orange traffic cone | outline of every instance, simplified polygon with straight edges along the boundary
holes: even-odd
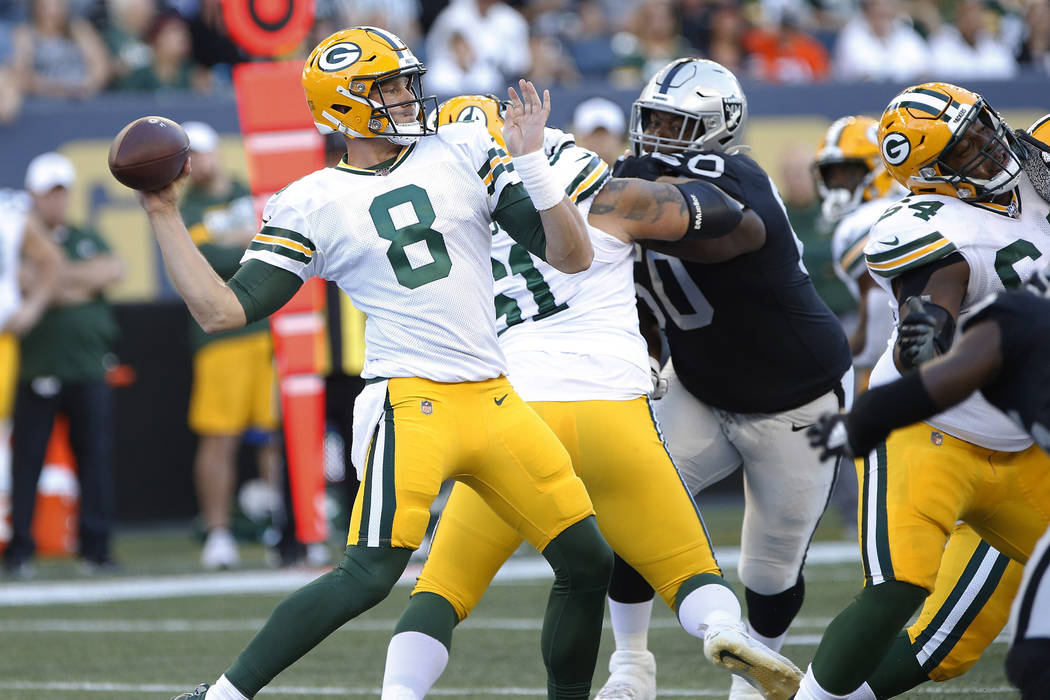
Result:
[[[45,457],[45,461],[38,484],[32,531],[39,555],[64,556],[73,553],[77,546],[79,499],[79,486],[74,459],[69,443],[68,421],[64,416],[58,416],[55,420]]]

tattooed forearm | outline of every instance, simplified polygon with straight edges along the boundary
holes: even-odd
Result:
[[[688,217],[688,208],[683,196],[673,185],[636,179],[612,179],[599,194],[591,209],[592,214],[601,215],[610,214],[626,220],[656,223],[666,216],[673,215]]]

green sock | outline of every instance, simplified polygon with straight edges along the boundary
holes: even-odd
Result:
[[[548,674],[548,700],[587,700],[597,659],[604,613],[605,597],[612,569],[613,554],[601,536],[592,515],[561,532],[542,552],[555,571],[555,580],[546,609],[541,637],[542,654]]]
[[[928,592],[918,586],[896,581],[889,581],[878,585],[865,587],[853,602],[834,619],[825,631],[812,663],[813,672],[821,687],[830,693],[844,695],[854,690],[870,677],[891,647],[896,637],[925,598]]]
[[[251,698],[284,669],[316,646],[325,638],[345,623],[383,600],[406,567],[412,550],[388,547],[370,548],[355,545],[347,548],[345,557],[340,565],[287,597],[275,609],[263,627],[248,644],[225,675],[242,694]]]
[[[412,595],[394,630],[394,635],[408,631],[418,632],[439,640],[450,652],[453,631],[459,620],[455,609],[445,598],[437,594],[425,591]]]
[[[911,641],[906,632],[902,632],[894,641],[889,651],[872,675],[866,681],[879,700],[883,700],[894,697],[914,688],[930,679],[919,664]]]

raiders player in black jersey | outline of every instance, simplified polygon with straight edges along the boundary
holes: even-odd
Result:
[[[618,162],[617,175],[650,179],[666,176],[710,183],[762,219],[765,237],[737,242],[735,232],[718,239],[721,251],[689,251],[683,243],[648,245],[635,268],[640,297],[651,307],[665,333],[672,359],[662,371],[668,392],[653,405],[669,450],[693,495],[744,466],[745,506],[739,575],[746,588],[749,633],[777,651],[804,598],[802,567],[809,542],[827,503],[837,472],[836,459],[817,459],[807,444],[804,431],[822,413],[846,405],[853,385],[849,344],[839,322],[816,293],[800,258],[801,245],[790,227],[780,196],[768,175],[738,146],[747,116],[746,98],[733,73],[713,61],[687,58],[671,62],[650,81],[633,105],[630,132],[633,155]],[[653,698],[653,660],[644,643],[653,589],[618,559],[610,589],[610,610],[617,647],[610,662],[611,677],[596,698]],[[735,678],[730,699],[762,697],[747,684]]]
[[[1050,284],[1046,270],[1029,280],[1027,288],[1003,292],[987,299],[964,324],[964,331],[949,352],[921,365],[918,370],[867,392],[859,398],[850,413],[828,413],[807,431],[812,445],[822,449],[821,456],[851,457],[867,454],[894,429],[919,422],[957,404],[979,389],[986,399],[1023,427],[1043,450],[1050,454]],[[1013,606],[1014,636],[1007,662],[1007,675],[1027,698],[1044,698],[1050,681],[1050,579],[1045,573],[1050,562],[1050,531],[1038,543],[1026,566],[1025,577]],[[900,335],[909,339],[902,347],[920,356],[934,341],[935,321],[925,312],[915,296],[905,302],[913,311],[901,322]]]

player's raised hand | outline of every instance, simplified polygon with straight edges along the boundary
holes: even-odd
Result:
[[[522,155],[542,149],[544,137],[544,130],[550,111],[550,100],[549,91],[545,90],[542,101],[532,82],[522,79],[519,82],[520,97],[513,87],[508,87],[510,103],[505,112],[503,134],[508,153],[513,156]]]

